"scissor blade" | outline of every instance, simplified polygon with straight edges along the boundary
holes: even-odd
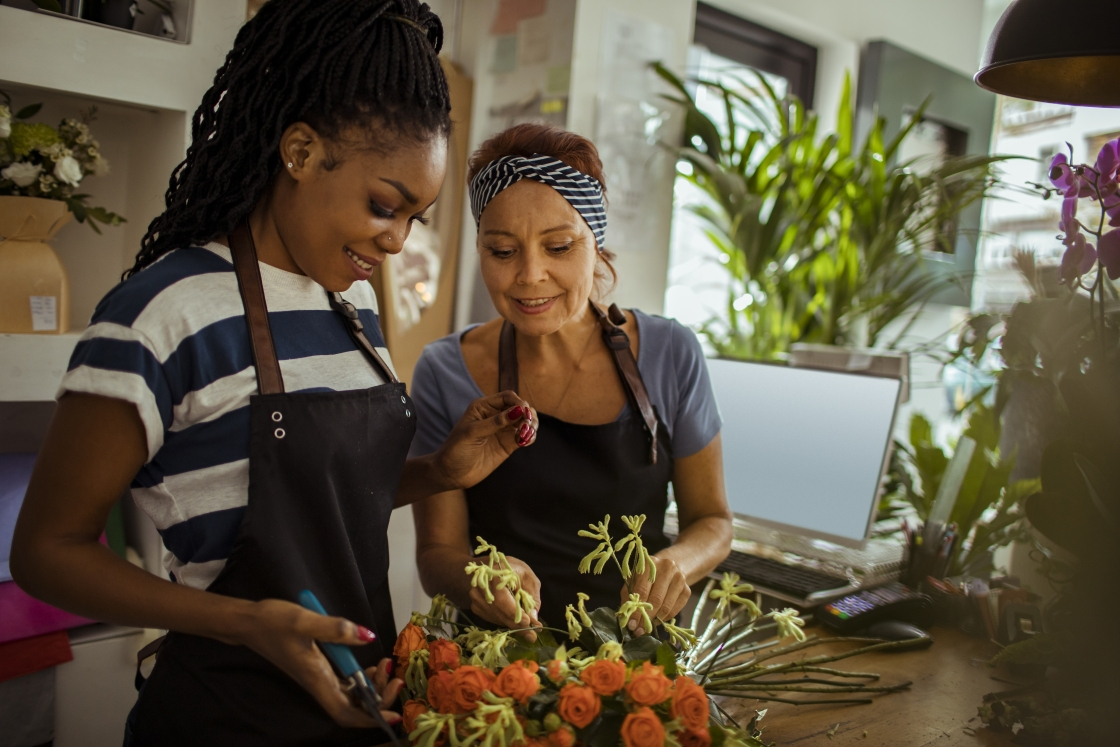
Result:
[[[377,723],[387,734],[395,747],[403,747],[394,730],[389,725],[382,714],[380,700],[373,689],[366,682],[356,681],[354,689],[362,706]]]

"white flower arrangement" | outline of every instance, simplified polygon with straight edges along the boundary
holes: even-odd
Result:
[[[7,93],[0,91],[4,103],[0,105],[0,195],[35,197],[63,201],[79,222],[87,222],[93,230],[100,233],[96,223],[115,226],[125,221],[123,217],[100,207],[86,205],[89,195],[76,193],[76,189],[86,176],[100,176],[109,173],[109,162],[101,155],[98,142],[91,135],[89,125],[96,118],[96,106],[84,112],[81,120],[66,118],[55,128],[43,123],[27,122],[41,109],[41,104],[29,105],[12,114],[11,100]]]

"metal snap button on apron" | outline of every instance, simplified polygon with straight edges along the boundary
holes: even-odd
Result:
[[[403,395],[401,398],[401,400],[402,404],[406,404],[406,399]]]
[[[407,408],[405,412],[406,416],[406,417],[410,417],[411,415],[410,409],[409,411]]]
[[[274,436],[278,439],[283,439],[286,434],[285,430],[282,428],[277,428],[274,432]]]
[[[272,413],[271,418],[274,422],[281,422],[283,415],[278,411]]]

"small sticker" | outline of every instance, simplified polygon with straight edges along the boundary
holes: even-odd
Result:
[[[52,331],[57,330],[57,297],[51,296],[30,296],[30,308],[32,319],[32,331]]]

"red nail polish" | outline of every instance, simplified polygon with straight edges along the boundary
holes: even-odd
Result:
[[[374,632],[363,626],[357,626],[357,637],[364,642],[372,642],[376,640],[376,636]]]
[[[520,440],[526,440],[529,436],[532,429],[528,423],[523,423],[518,430],[518,436]]]
[[[395,726],[400,723],[403,719],[399,716],[387,719],[386,723],[391,726]]]
[[[388,663],[386,673],[387,677],[391,678],[393,671],[395,667],[395,662],[390,659]]]
[[[516,406],[507,412],[507,416],[508,420],[515,421],[522,418],[524,414],[522,407]]]

